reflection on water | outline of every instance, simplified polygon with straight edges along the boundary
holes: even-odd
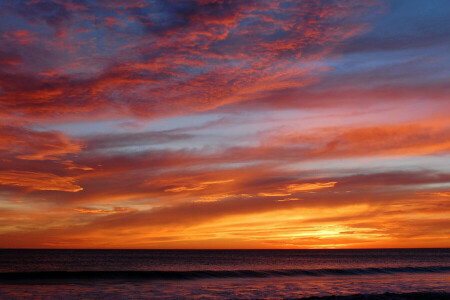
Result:
[[[173,299],[177,298],[220,299],[238,298],[253,299],[257,298],[264,299],[297,298],[312,296],[365,294],[381,294],[387,292],[397,293],[422,292],[445,292],[450,293],[450,273],[443,273],[439,274],[401,274],[342,276],[331,276],[311,278],[305,277],[251,279],[208,279],[188,281],[139,281],[129,282],[107,281],[91,283],[87,282],[82,282],[67,284],[29,285],[0,285],[0,298],[14,299],[21,299],[25,297],[50,298],[105,298],[109,299],[126,298],[162,298]]]
[[[119,270],[128,271],[164,270],[169,271],[198,270],[272,270],[295,269],[331,269],[366,268],[394,268],[407,267],[450,266],[450,249],[375,249],[353,250],[58,250],[0,249],[0,272],[69,271],[115,271]]]
[[[272,299],[335,295],[370,294],[422,292],[450,292],[450,249],[395,249],[373,250],[173,250],[11,250],[0,250],[0,299],[47,298],[51,299],[82,298],[122,299],[183,298],[214,299],[243,298],[250,299],[261,298]]]

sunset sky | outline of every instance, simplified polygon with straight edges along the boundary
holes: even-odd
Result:
[[[281,1],[169,0],[16,0],[0,0],[0,248],[335,248],[450,247],[450,0]]]

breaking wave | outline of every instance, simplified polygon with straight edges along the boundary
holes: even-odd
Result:
[[[450,266],[432,266],[430,267],[398,267],[376,268],[359,268],[337,269],[299,269],[277,270],[206,270],[184,271],[50,271],[28,272],[8,272],[0,273],[0,282],[30,280],[34,281],[51,280],[106,280],[110,279],[131,280],[184,280],[207,279],[246,278],[282,277],[303,276],[338,276],[382,274],[409,273],[438,273],[450,271]]]

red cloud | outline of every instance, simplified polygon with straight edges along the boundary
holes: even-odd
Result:
[[[43,132],[33,131],[25,128],[5,125],[0,125],[0,150],[6,150],[16,158],[27,160],[57,160],[66,155],[80,152],[82,148],[82,144],[78,141],[69,138],[58,132]]]
[[[378,1],[207,1],[160,1],[155,5],[137,0],[80,3],[50,2],[44,8],[33,1],[22,7],[12,2],[1,16],[12,19],[0,34],[0,179],[1,190],[0,225],[5,225],[0,234],[0,246],[33,247],[171,247],[221,245],[228,247],[358,247],[448,244],[448,190],[449,174],[443,169],[391,170],[390,159],[417,157],[438,158],[449,153],[450,128],[444,112],[448,106],[448,88],[436,73],[415,85],[418,77],[408,67],[410,61],[372,69],[376,62],[354,62],[352,55],[359,46],[367,53],[368,45],[353,45],[356,36],[369,29],[368,21],[378,13]],[[400,120],[389,120],[384,116],[369,123],[362,119],[376,107],[384,110],[409,103],[408,109],[428,109],[417,120],[406,122],[405,112],[398,113]],[[376,157],[381,162],[380,170],[331,168],[326,162]],[[102,119],[115,122],[94,124],[96,135],[82,122]],[[173,119],[151,123],[148,119],[191,114],[199,115]],[[60,131],[43,129],[68,127],[80,136],[74,138]],[[364,108],[365,113],[354,119],[349,107]],[[206,115],[217,119],[198,125],[186,124],[191,119],[200,124]],[[304,128],[309,113],[321,116]],[[424,59],[418,64],[420,71],[427,70],[429,61]],[[144,131],[152,126],[176,129]],[[328,115],[349,119],[331,122]],[[339,51],[350,51],[349,57],[338,57]],[[411,230],[412,219],[421,230]],[[215,114],[232,113],[223,118]],[[433,117],[423,118],[433,110]]]
[[[43,19],[45,27],[55,27],[58,34],[54,39],[49,39],[41,32],[17,31],[4,33],[11,48],[23,46],[21,52],[26,58],[19,68],[9,61],[9,69],[0,70],[0,83],[4,90],[0,97],[0,105],[11,114],[25,114],[31,116],[43,116],[65,114],[80,114],[107,109],[119,112],[129,111],[142,117],[149,118],[203,111],[231,103],[245,101],[253,98],[257,92],[269,91],[297,84],[308,84],[310,80],[302,79],[302,75],[318,69],[300,66],[311,60],[317,60],[332,49],[334,44],[355,34],[363,24],[354,20],[367,7],[374,7],[371,2],[355,5],[346,2],[338,3],[305,1],[292,3],[288,9],[280,5],[249,1],[226,4],[219,2],[197,3],[188,13],[179,15],[169,24],[153,21],[152,15],[132,14],[127,5],[106,5],[97,7],[121,18],[109,16],[104,21],[104,29],[111,40],[111,51],[101,51],[98,46],[83,38],[80,31],[94,18],[86,8],[55,4],[54,10],[65,12],[54,19]],[[111,25],[122,21],[126,16],[152,36],[150,40],[138,32],[124,34],[111,29]],[[45,60],[38,65],[27,58],[31,55],[55,56],[55,60]],[[32,6],[28,9],[41,13],[39,6]],[[34,17],[26,13],[25,17],[37,22]],[[88,54],[85,48],[91,44]],[[25,36],[28,41],[22,46]],[[55,74],[50,76],[37,74]]]
[[[17,186],[26,188],[31,191],[35,190],[54,191],[77,192],[82,190],[82,188],[74,183],[76,179],[69,177],[61,177],[53,174],[22,171],[17,171],[12,170],[8,171],[0,171],[0,185]]]

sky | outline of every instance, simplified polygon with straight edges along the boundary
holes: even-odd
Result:
[[[331,0],[257,1],[195,0],[183,1],[151,0],[0,0],[0,248],[147,248],[152,249],[241,248],[377,248],[450,247],[450,162],[450,2],[446,0],[372,0],[350,1]]]

